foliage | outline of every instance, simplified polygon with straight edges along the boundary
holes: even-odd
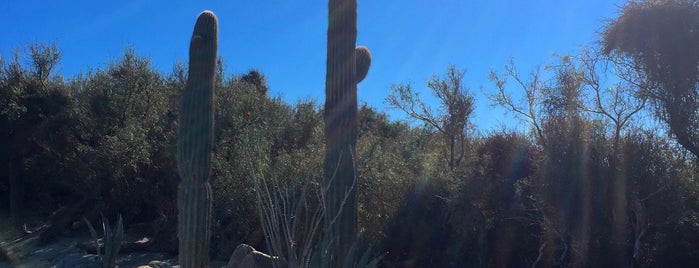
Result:
[[[635,242],[633,249],[634,258],[639,266],[656,267],[669,265],[676,267],[690,267],[699,257],[693,246],[699,239],[699,229],[696,221],[699,211],[699,199],[697,199],[697,176],[696,163],[688,153],[671,141],[648,132],[638,132],[625,138],[624,147],[624,164],[626,172],[628,195],[631,203],[629,212],[630,222]]]
[[[641,83],[629,83],[624,67],[613,69],[623,79],[612,90],[602,91],[604,85],[601,76],[609,74],[603,64],[616,63],[613,58],[599,57],[586,50],[580,57],[562,57],[559,65],[549,66],[546,70],[551,72],[551,80],[541,80],[542,74],[535,71],[529,81],[523,81],[513,64],[505,67],[505,77],[491,74],[499,93],[490,97],[496,103],[522,116],[532,123],[542,155],[535,163],[536,173],[523,179],[517,188],[523,208],[521,221],[537,227],[533,231],[538,237],[539,250],[534,256],[532,265],[609,267],[635,265],[657,265],[649,252],[643,248],[648,243],[650,227],[647,216],[647,205],[654,195],[665,192],[663,177],[674,177],[672,184],[682,181],[682,175],[656,175],[649,181],[644,177],[655,172],[646,169],[655,165],[629,167],[627,159],[634,158],[631,162],[645,162],[635,157],[647,155],[666,155],[652,161],[660,164],[678,158],[670,153],[677,149],[670,146],[659,148],[654,152],[629,152],[626,148],[636,140],[644,140],[628,122],[644,108],[645,99],[637,94],[641,88]],[[525,90],[523,105],[512,99],[507,92],[506,77],[513,78],[517,86]],[[650,187],[658,191],[638,195],[638,188]],[[682,163],[667,164],[684,171]],[[687,259],[675,264],[690,263],[691,256],[683,255]],[[668,141],[655,140],[652,144],[659,145]],[[663,233],[672,229],[661,228]]]
[[[639,59],[620,52],[623,42],[605,54],[604,48],[590,48],[576,55],[567,55],[524,76],[511,61],[500,74],[493,72],[493,101],[528,122],[531,129],[474,134],[471,123],[473,99],[461,72],[450,66],[444,76],[433,76],[426,85],[439,101],[434,107],[411,85],[395,85],[388,102],[421,124],[393,121],[378,108],[362,105],[357,108],[357,143],[353,157],[356,174],[358,232],[364,234],[351,252],[382,256],[379,267],[510,267],[553,266],[618,267],[690,267],[699,261],[695,246],[699,240],[699,167],[696,156],[680,140],[673,129],[673,139],[661,137],[665,128],[651,129],[643,115],[651,103],[653,112],[663,107],[656,97],[677,77],[669,66],[665,76],[650,73]],[[37,44],[18,49],[12,57],[0,62],[0,164],[9,168],[0,170],[0,200],[14,207],[21,224],[23,216],[47,217],[56,210],[90,200],[107,215],[123,214],[124,229],[143,233],[151,238],[152,250],[176,251],[176,132],[180,115],[179,102],[188,77],[188,67],[177,63],[169,74],[156,71],[147,59],[128,48],[121,57],[104,66],[67,79],[54,72],[61,55],[56,46]],[[322,206],[322,157],[325,153],[324,120],[325,108],[314,99],[289,103],[271,96],[263,74],[255,70],[227,77],[223,59],[218,58],[214,77],[215,105],[211,162],[212,208],[212,258],[228,259],[236,244],[246,243],[292,259],[293,254],[300,266],[328,258],[331,236],[307,223]],[[277,242],[266,241],[265,233],[275,229],[287,234]],[[629,4],[624,9],[657,7],[658,1]],[[258,202],[256,193],[265,193],[263,176],[269,193],[267,202]],[[278,220],[274,224],[258,216],[266,211]],[[622,13],[617,26],[632,19]],[[291,208],[302,216],[286,217]],[[658,40],[648,37],[647,49]],[[249,162],[257,178],[251,178]],[[90,219],[95,211],[83,212]]]
[[[391,85],[391,91],[386,100],[391,107],[401,110],[409,117],[419,121],[429,128],[434,129],[439,133],[440,141],[444,144],[437,147],[444,149],[442,156],[446,158],[447,170],[453,176],[459,176],[464,172],[463,168],[467,153],[468,136],[471,125],[469,121],[474,109],[474,97],[463,84],[464,71],[457,70],[455,66],[449,66],[444,78],[435,75],[427,81],[427,86],[437,99],[439,103],[438,111],[433,111],[420,97],[418,92],[414,92],[410,85]]]
[[[696,87],[699,82],[699,53],[696,49],[699,44],[699,6],[696,1],[682,0],[647,0],[645,1],[630,1],[622,8],[620,16],[612,21],[606,28],[602,36],[605,54],[616,54],[630,58],[630,64],[645,81],[637,82],[644,85],[644,96],[648,97],[654,105],[657,116],[668,125],[673,135],[681,145],[699,158],[699,92]]]
[[[359,224],[365,237],[378,239],[383,231],[383,227],[390,221],[403,198],[405,192],[409,190],[425,172],[424,156],[423,152],[427,148],[428,134],[424,131],[413,129],[403,123],[389,121],[386,114],[380,113],[366,105],[362,105],[359,111],[360,136],[358,142],[356,166],[358,176],[359,212]]]

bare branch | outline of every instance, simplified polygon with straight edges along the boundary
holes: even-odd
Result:
[[[541,106],[541,93],[544,87],[539,79],[540,70],[537,66],[530,74],[530,81],[525,81],[520,75],[518,70],[515,66],[512,58],[509,63],[504,68],[504,75],[500,76],[492,70],[490,73],[490,80],[494,82],[498,91],[494,94],[487,94],[487,97],[496,105],[501,106],[507,110],[515,114],[531,124],[536,132],[537,138],[540,142],[543,142],[543,133],[539,113]],[[518,104],[515,103],[506,88],[508,78],[512,79],[517,87],[524,92],[524,104]]]

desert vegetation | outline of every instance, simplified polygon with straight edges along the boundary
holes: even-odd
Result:
[[[131,48],[105,67],[67,78],[54,70],[61,58],[60,44],[31,43],[0,63],[0,209],[8,211],[15,229],[26,229],[29,219],[43,218],[48,224],[35,230],[45,242],[88,229],[83,223],[122,216],[124,233],[139,233],[149,238],[138,250],[205,255],[204,259],[193,258],[194,267],[211,259],[228,260],[236,247],[244,243],[299,265],[341,267],[342,263],[366,260],[365,252],[382,267],[691,267],[699,263],[699,72],[699,5],[694,1],[647,0],[625,4],[601,34],[599,46],[590,46],[577,54],[557,56],[555,63],[524,74],[514,60],[494,68],[484,89],[493,105],[503,107],[526,128],[482,132],[472,122],[475,93],[459,67],[445,66],[424,84],[395,83],[386,97],[386,107],[404,115],[405,120],[392,120],[379,108],[356,102],[357,85],[367,74],[372,56],[365,47],[356,48],[356,37],[334,40],[329,29],[326,103],[307,99],[291,103],[269,94],[264,74],[254,70],[225,77],[224,59],[213,56],[206,60],[213,97],[206,112],[213,120],[202,168],[180,166],[188,156],[178,154],[178,145],[193,149],[183,135],[184,122],[185,105],[180,103],[193,78],[192,65],[174,64],[171,72],[161,72]],[[193,188],[210,189],[199,210],[211,212],[202,221],[210,228],[188,238],[206,236],[205,249],[178,246],[178,186],[185,181]],[[433,94],[438,101],[430,106],[418,92]],[[356,24],[356,17],[334,22]],[[351,59],[353,64],[332,63]]]

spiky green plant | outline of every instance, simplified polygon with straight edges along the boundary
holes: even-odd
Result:
[[[193,268],[209,267],[210,228],[211,222],[211,191],[209,181],[211,166],[211,156],[213,136],[213,102],[214,94],[213,89],[216,66],[218,26],[217,18],[212,11],[204,11],[199,16],[196,22],[190,43],[189,60],[189,74],[182,97],[180,110],[177,149],[177,163],[180,180],[178,191],[178,214],[179,260],[180,267],[187,268]]]
[[[84,217],[83,217],[94,240],[98,257],[101,261],[101,268],[111,268],[116,267],[116,262],[124,235],[123,222],[122,216],[119,214],[115,228],[111,229],[110,225],[106,217],[102,214],[102,226],[103,234],[102,245],[104,248],[104,254],[101,254],[101,246],[98,239],[97,234],[91,223]]]
[[[379,263],[383,258],[385,254],[378,256],[373,255],[372,247],[370,245],[362,254],[357,261],[355,257],[359,253],[358,244],[359,240],[354,241],[347,252],[343,252],[346,256],[344,262],[336,262],[333,265],[332,261],[336,259],[335,254],[331,252],[332,238],[326,232],[317,242],[309,261],[304,267],[312,267],[327,268],[331,267],[354,268],[373,268],[378,267]]]
[[[331,232],[332,241],[330,249],[334,254],[333,267],[340,267],[347,257],[352,244],[357,238],[357,206],[356,173],[353,163],[354,150],[358,135],[358,124],[357,83],[365,77],[371,61],[371,57],[366,48],[355,48],[357,35],[357,0],[329,0],[329,18],[327,46],[326,97],[324,114],[326,146],[326,156],[324,162],[325,185],[327,189],[326,208],[326,221]]]

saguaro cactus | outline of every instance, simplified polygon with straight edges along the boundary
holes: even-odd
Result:
[[[326,214],[332,237],[332,244],[331,249],[334,256],[333,267],[341,267],[352,244],[357,239],[357,194],[356,176],[352,158],[358,135],[358,124],[357,83],[366,76],[371,60],[371,56],[368,50],[364,47],[355,48],[357,33],[357,0],[329,0],[329,17],[326,72],[326,97],[324,114],[326,146],[326,156],[324,162],[325,183],[328,190],[325,206]]]
[[[195,268],[208,267],[209,257],[211,215],[211,189],[208,181],[211,168],[211,153],[213,137],[213,94],[214,77],[216,66],[218,29],[216,16],[211,11],[204,11],[199,16],[196,22],[190,44],[189,59],[189,74],[182,97],[180,111],[177,150],[177,163],[179,175],[181,180],[178,188],[178,214],[179,260],[180,267],[187,268]]]

